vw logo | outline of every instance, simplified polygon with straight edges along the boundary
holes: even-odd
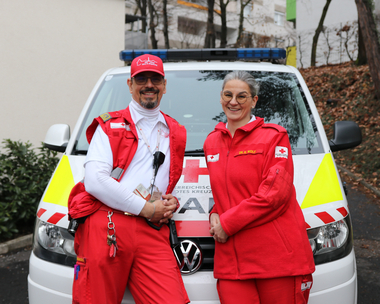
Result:
[[[183,274],[192,274],[198,271],[202,264],[203,258],[202,252],[200,246],[194,242],[189,240],[182,240],[177,247],[173,248],[174,253],[181,272]]]

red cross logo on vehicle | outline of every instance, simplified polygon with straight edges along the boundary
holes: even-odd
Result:
[[[200,168],[199,163],[200,165],[200,161],[199,159],[191,160],[187,159],[186,162],[184,169],[183,167],[182,175],[184,175],[184,183],[198,183],[199,179],[199,175],[209,175],[207,167],[203,168]]]

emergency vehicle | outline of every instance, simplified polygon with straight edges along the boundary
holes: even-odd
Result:
[[[161,102],[161,110],[173,117],[186,127],[188,137],[182,175],[175,191],[181,205],[174,216],[180,245],[173,251],[179,263],[188,294],[192,303],[219,303],[213,271],[214,240],[209,233],[209,212],[214,203],[202,147],[205,139],[218,122],[226,119],[219,101],[223,78],[229,71],[244,70],[252,74],[260,85],[259,98],[253,114],[264,118],[267,123],[275,123],[287,128],[293,153],[294,167],[294,181],[298,202],[303,212],[316,266],[309,304],[357,303],[357,276],[355,256],[353,245],[353,232],[345,189],[339,176],[332,152],[357,146],[361,141],[361,131],[355,122],[339,121],[334,124],[334,139],[328,140],[312,97],[298,69],[283,64],[286,56],[285,49],[262,49],[147,50],[128,50],[120,52],[120,59],[128,64],[135,56],[147,53],[153,54],[163,59],[167,83],[167,91]],[[29,300],[31,304],[71,304],[72,283],[76,258],[73,246],[73,237],[68,231],[68,217],[67,200],[72,187],[84,177],[84,161],[88,146],[85,131],[94,118],[104,113],[126,108],[131,100],[127,82],[131,68],[127,65],[111,69],[102,75],[92,91],[71,134],[68,125],[62,124],[53,125],[48,131],[44,143],[49,148],[63,153],[38,206],[33,248],[31,255],[28,280]],[[135,303],[127,289],[122,303]]]

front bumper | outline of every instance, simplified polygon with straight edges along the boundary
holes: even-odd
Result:
[[[310,295],[309,304],[334,304],[338,303],[351,304],[357,304],[357,276],[355,256],[353,249],[348,256],[339,260],[317,266],[313,278],[314,283]],[[68,304],[72,303],[71,296],[72,291],[73,268],[56,264],[39,259],[31,252],[28,281],[29,304],[48,304],[52,303],[61,304]],[[213,276],[213,273],[208,271],[201,271],[191,275],[183,276],[184,283],[192,304],[218,304],[219,302],[216,287],[216,281]],[[134,303],[130,294],[127,290],[122,304]]]
[[[354,250],[353,249],[349,255],[341,259],[329,263],[318,265],[315,272],[313,274],[313,286],[310,293],[309,304],[318,304],[322,303],[327,304],[335,304],[339,303],[346,304],[357,304],[357,275],[356,262]]]
[[[64,266],[42,260],[35,256],[32,251],[30,258],[28,282],[29,304],[72,304],[71,296],[72,292],[72,282],[74,275],[74,270],[72,267]],[[205,271],[182,277],[192,304],[216,304],[220,303],[216,289],[216,281],[213,277],[213,273]],[[130,304],[135,303],[127,288],[122,304]]]

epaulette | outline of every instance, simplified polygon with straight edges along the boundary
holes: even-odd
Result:
[[[105,122],[113,118],[119,117],[122,115],[118,112],[120,111],[116,111],[112,112],[108,112],[104,113],[99,116],[103,121],[104,122]]]
[[[105,122],[112,118],[113,117],[109,114],[111,113],[106,112],[108,113],[104,113],[100,115],[100,117],[103,121],[104,122]]]
[[[264,128],[271,128],[276,130],[280,132],[287,132],[286,129],[279,125],[271,123],[265,123],[261,126]]]

